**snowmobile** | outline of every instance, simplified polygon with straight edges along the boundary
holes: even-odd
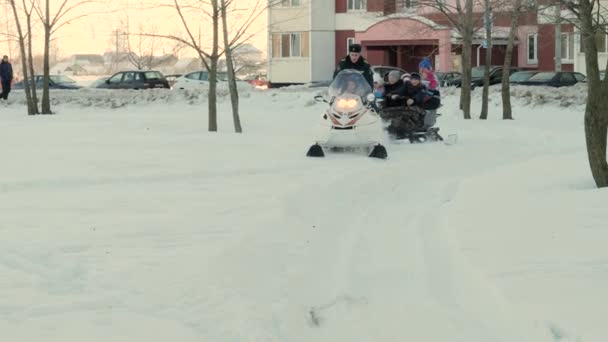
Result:
[[[381,117],[387,124],[386,129],[391,137],[397,140],[407,139],[412,143],[418,143],[430,141],[443,141],[443,137],[439,133],[439,128],[434,126],[438,116],[437,109],[424,109],[418,106],[396,105],[398,106],[386,106],[379,108],[379,113]],[[401,97],[396,100],[406,100]]]
[[[329,101],[320,95],[315,97],[315,101],[327,103],[329,107],[321,117],[318,133],[315,138],[315,143],[308,149],[307,157],[325,157],[325,150],[333,151],[358,150],[362,149],[367,151],[369,157],[387,159],[387,150],[381,143],[384,137],[382,121],[375,108],[375,97],[369,84],[361,73],[355,70],[342,70],[335,78],[329,86],[328,93],[330,97]]]

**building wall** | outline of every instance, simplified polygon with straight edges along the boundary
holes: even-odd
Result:
[[[549,24],[538,25],[538,35],[539,39],[538,48],[539,59],[538,70],[551,71],[555,70],[555,25]],[[574,61],[566,60],[562,60],[562,71],[574,71]],[[561,29],[563,33],[569,32],[573,32],[573,28],[572,25],[562,25]]]
[[[309,70],[310,68],[310,78],[307,82],[331,80],[336,66],[334,62],[336,58],[335,54],[336,34],[332,31],[313,31],[311,34],[310,45],[314,40],[315,49],[310,48],[311,54]]]
[[[335,0],[335,13],[346,13],[347,11],[347,0]],[[322,0],[325,1],[332,1],[330,0]]]
[[[491,65],[498,65],[503,66],[506,53],[506,45],[495,45],[492,49],[492,56]],[[487,49],[484,48],[478,49],[479,45],[475,45],[472,49],[472,66],[481,66],[485,65],[485,60],[487,52]],[[511,62],[511,66],[519,66],[518,64],[517,47],[514,47],[514,51]],[[478,54],[479,56],[479,64],[478,61]]]
[[[311,15],[310,0],[302,0],[301,6],[295,7],[274,7],[269,11],[268,20],[269,20],[268,55],[269,60],[268,67],[268,73],[271,83],[301,83],[310,82],[311,78],[311,57],[272,58],[272,33],[278,33],[301,32],[311,32]],[[312,44],[312,39],[310,39],[308,44]]]
[[[307,1],[303,0],[301,6],[297,7],[273,7],[269,12],[269,32],[291,32],[308,31],[311,29],[310,12],[309,4]]]
[[[320,1],[311,1],[310,6],[310,28],[314,31],[331,31],[333,32],[336,28],[336,24],[335,3],[331,1]]]
[[[270,80],[273,83],[307,83],[311,81],[311,67],[309,58],[291,58],[289,59],[276,59],[271,63]]]
[[[383,12],[384,10],[385,0],[367,0],[367,11],[372,12]]]
[[[340,59],[344,58],[347,54],[347,38],[355,38],[355,30],[335,30],[335,39],[334,43],[335,51],[335,64],[337,65]],[[355,42],[360,43],[359,40]]]
[[[528,25],[526,26],[522,26],[518,27],[517,38],[519,43],[518,46],[518,61],[517,65],[520,67],[529,68],[533,69],[538,68],[538,64],[528,63],[527,57],[528,53],[528,34],[538,33],[537,26]]]
[[[336,21],[335,20],[337,30],[347,30],[364,31],[373,25],[381,21],[386,19],[373,12],[348,12],[344,13],[339,13],[335,15]]]

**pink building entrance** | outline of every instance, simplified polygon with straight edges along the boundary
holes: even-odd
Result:
[[[355,40],[363,46],[363,52],[371,64],[390,65],[400,67],[408,71],[417,71],[419,61],[425,57],[431,58],[438,70],[452,70],[451,54],[452,46],[450,39],[450,28],[438,25],[430,20],[422,17],[416,18],[397,18],[384,20],[370,27],[366,32],[355,32]]]

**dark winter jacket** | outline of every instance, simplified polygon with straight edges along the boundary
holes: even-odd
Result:
[[[392,99],[391,96],[394,95],[398,95],[400,90],[404,85],[403,79],[399,79],[396,83],[393,84],[387,83],[384,85],[385,89],[385,105],[389,107],[396,106],[405,105],[405,101],[402,99]]]
[[[348,55],[340,61],[337,68],[334,73],[333,78],[335,78],[340,71],[348,69],[352,69],[360,71],[367,81],[373,90],[373,72],[369,64],[362,55],[357,62],[358,63],[353,63]]]
[[[431,90],[421,83],[417,86],[412,85],[410,82],[406,82],[403,87],[399,91],[399,95],[408,99],[414,100],[413,105],[427,109],[437,109],[440,105],[440,93],[436,90]]]
[[[413,105],[422,107],[425,101],[425,96],[427,95],[426,88],[421,82],[418,86],[414,86],[411,82],[406,82],[398,91],[399,95],[407,99],[411,99],[415,101]]]
[[[0,64],[0,79],[3,81],[12,81],[13,77],[13,73],[12,66],[9,62],[2,61]]]
[[[385,89],[385,93],[386,95],[393,94],[397,94],[401,87],[403,87],[404,83],[402,79],[399,79],[396,83],[392,84],[388,83],[388,82],[384,84]]]

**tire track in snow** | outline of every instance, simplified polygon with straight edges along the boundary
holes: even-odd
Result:
[[[301,227],[310,226],[311,218],[306,216],[313,213],[319,216],[317,224],[329,232],[319,234],[305,257],[310,263],[300,262],[301,274],[289,282],[301,285],[290,292],[290,298],[299,298],[298,303],[287,309],[291,316],[288,331],[299,331],[293,337],[296,342],[314,339],[362,341],[381,338],[394,339],[414,338],[430,340],[450,338],[465,341],[510,341],[509,335],[523,335],[530,330],[522,330],[513,324],[516,314],[506,310],[495,287],[488,282],[470,280],[480,276],[466,262],[440,224],[440,206],[451,201],[458,188],[457,183],[434,179],[434,183],[422,181],[406,184],[402,182],[381,182],[377,179],[400,179],[400,171],[392,169],[370,177],[357,188],[345,186],[356,174],[365,173],[370,169],[356,171],[340,180],[319,186],[327,190],[309,197],[302,195],[311,189],[309,184],[304,184],[287,211],[299,218]],[[342,203],[315,205],[310,197],[331,198],[332,189],[342,189],[352,205]],[[319,328],[315,331],[298,329],[306,305],[311,307],[308,318]],[[332,221],[332,214],[341,212],[355,213]],[[401,328],[405,322],[413,323],[406,329]],[[307,213],[299,212],[300,208],[306,208]],[[392,201],[395,205],[381,206]]]

